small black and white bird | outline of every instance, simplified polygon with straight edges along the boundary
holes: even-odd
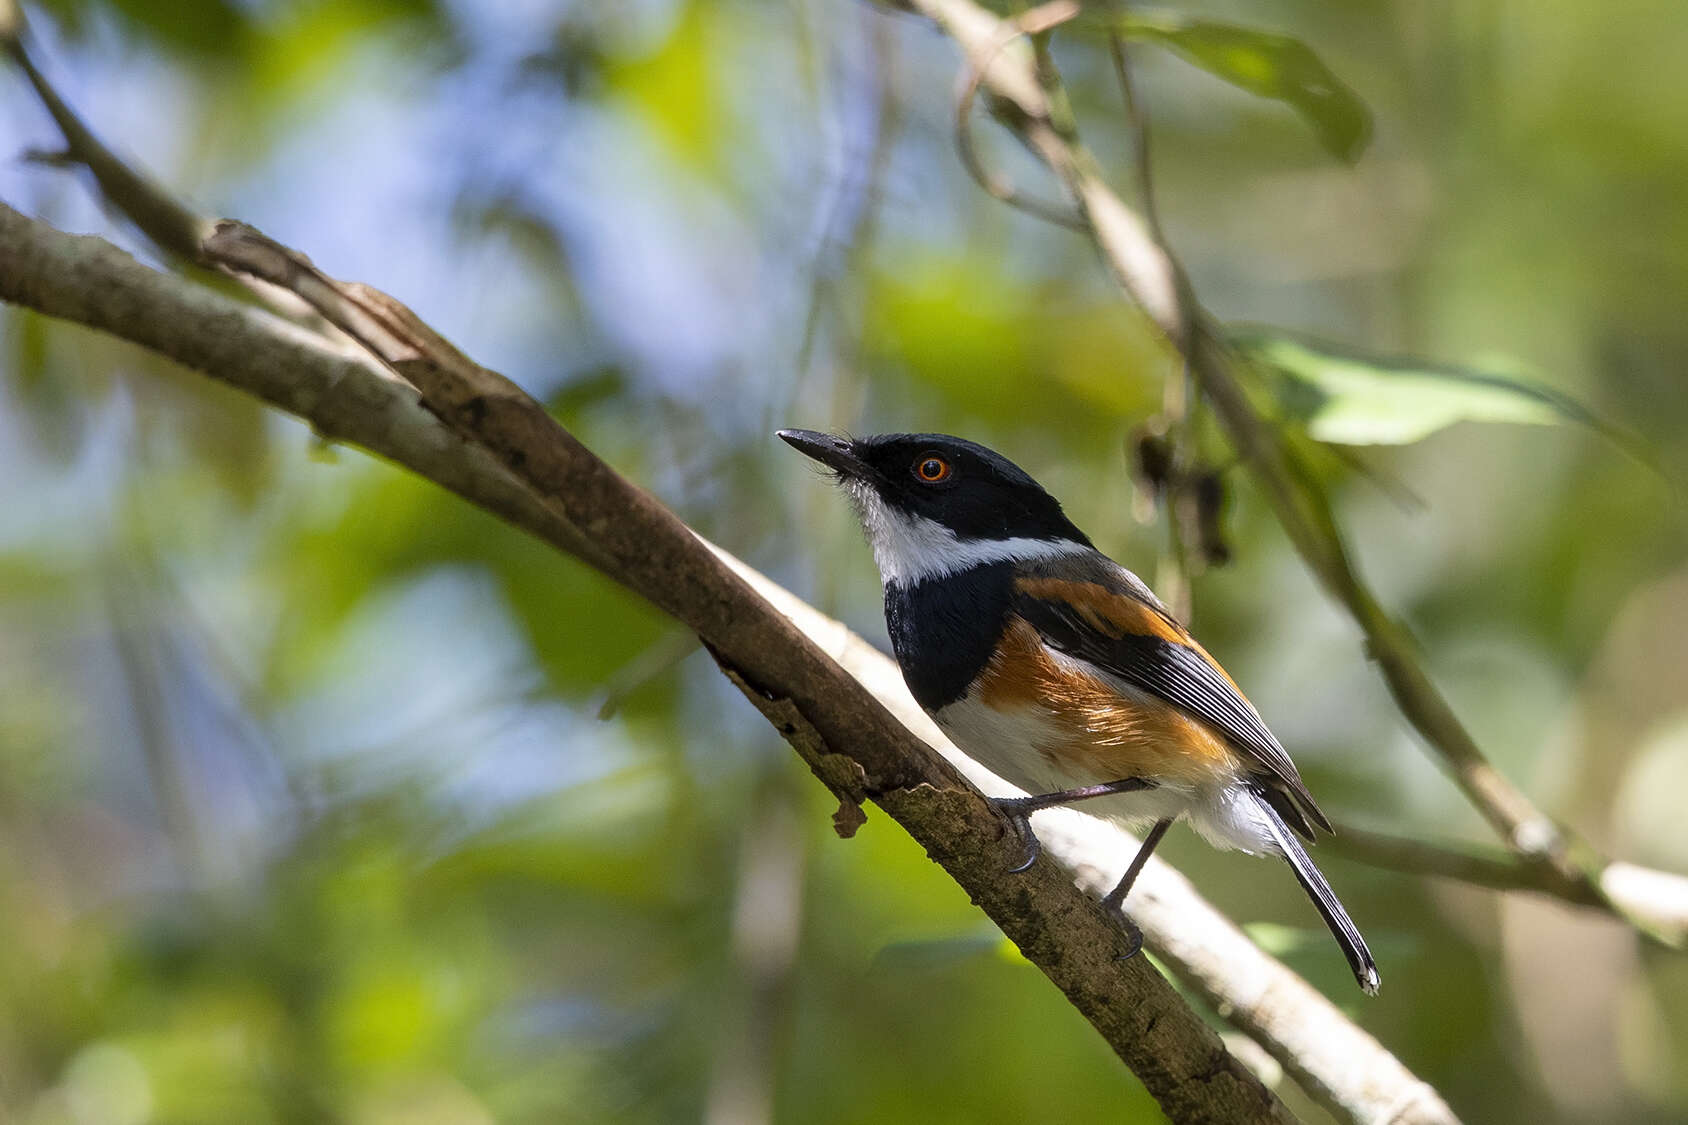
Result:
[[[850,440],[811,431],[782,429],[777,436],[832,471],[856,507],[883,579],[885,614],[895,657],[916,700],[960,750],[1032,796],[997,801],[1025,834],[1034,862],[1037,848],[1027,817],[1037,809],[1085,801],[1085,810],[1147,831],[1138,854],[1104,903],[1118,908],[1164,832],[1181,816],[1214,846],[1283,857],[1337,939],[1362,990],[1375,995],[1380,975],[1361,935],[1298,839],[1330,828],[1286,752],[1238,687],[1138,577],[1095,549],[1054,498],[1008,459],[976,443],[940,434],[890,434]]]

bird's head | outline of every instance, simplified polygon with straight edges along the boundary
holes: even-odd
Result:
[[[854,502],[885,583],[907,585],[965,570],[982,563],[1021,560],[1092,548],[1089,540],[1064,514],[1060,504],[1023,470],[999,454],[977,443],[942,434],[888,434],[852,439],[803,430],[781,430],[777,436],[830,470]]]

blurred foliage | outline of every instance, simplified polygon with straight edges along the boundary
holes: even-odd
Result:
[[[1442,429],[1462,421],[1548,425],[1573,420],[1605,433],[1613,432],[1571,398],[1522,375],[1504,372],[1504,360],[1485,369],[1439,365],[1421,360],[1374,357],[1273,332],[1233,332],[1230,342],[1246,357],[1278,378],[1272,395],[1288,417],[1305,425],[1309,434],[1319,441],[1349,445],[1401,444],[1419,441]]]
[[[1373,123],[1365,103],[1303,41],[1290,37],[1208,20],[1192,19],[1162,13],[1148,14],[1127,12],[1109,22],[1111,29],[1121,36],[1163,44],[1201,68],[1250,93],[1288,103],[1314,127],[1324,147],[1350,163],[1359,158],[1370,138]]]
[[[895,828],[876,816],[853,842],[833,838],[821,788],[663,619],[617,589],[436,490],[113,340],[9,310],[0,315],[0,980],[0,1115],[23,1122],[922,1122],[1159,1120],[1154,1107],[1083,1022]],[[1112,290],[1085,243],[987,199],[956,166],[951,129],[957,58],[929,29],[856,0],[580,3],[54,0],[31,9],[44,63],[96,129],[205,207],[270,229],[337,274],[391,289],[467,350],[541,394],[586,441],[709,534],[876,639],[883,636],[872,566],[842,503],[768,435],[777,425],[957,431],[1003,449],[1042,479],[1107,550],[1152,577],[1164,532],[1136,519],[1125,449],[1178,370]],[[1316,461],[1366,571],[1421,635],[1432,669],[1496,761],[1551,810],[1617,856],[1688,870],[1671,784],[1687,775],[1688,554],[1679,484],[1688,474],[1687,299],[1687,26],[1663,0],[1608,5],[1205,0],[1152,16],[1169,51],[1133,50],[1151,112],[1161,217],[1204,299],[1228,322],[1271,324],[1269,394],[1316,438],[1399,442]],[[1385,994],[1363,1005],[1287,874],[1174,833],[1166,850],[1204,890],[1479,1122],[1664,1122],[1688,1115],[1688,971],[1611,923],[1555,906],[1330,862],[1330,874],[1384,961]],[[1196,579],[1199,631],[1259,702],[1335,818],[1423,837],[1483,836],[1483,826],[1406,733],[1346,623],[1318,594],[1209,421],[1198,419],[1200,465],[1225,487],[1232,563]],[[1087,135],[1123,185],[1130,151],[1105,50],[1063,30],[1054,42]],[[68,228],[130,237],[63,171],[4,162],[0,198]],[[1656,474],[1586,427],[1471,425],[1573,402],[1639,436]],[[0,153],[54,145],[50,125],[14,74],[0,73]],[[1537,373],[1528,393],[1467,377],[1494,353]],[[1021,153],[979,127],[994,165],[1043,188]]]

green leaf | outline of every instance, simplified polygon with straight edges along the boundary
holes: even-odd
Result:
[[[1117,32],[1128,38],[1161,43],[1200,68],[1250,93],[1287,103],[1311,124],[1325,148],[1345,161],[1354,162],[1364,150],[1372,133],[1371,113],[1357,94],[1334,74],[1308,45],[1292,37],[1225,23],[1166,14],[1133,13],[1110,22]]]
[[[1568,421],[1587,425],[1627,445],[1622,436],[1570,397],[1516,372],[1516,364],[1487,369],[1374,357],[1268,330],[1249,329],[1231,334],[1231,344],[1273,377],[1273,389],[1280,405],[1319,441],[1352,445],[1412,443],[1459,421],[1548,425]]]

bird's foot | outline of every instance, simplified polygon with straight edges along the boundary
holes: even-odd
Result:
[[[1125,951],[1115,956],[1113,960],[1119,962],[1128,961],[1137,955],[1143,949],[1144,939],[1141,929],[1127,916],[1121,913],[1118,917],[1126,935],[1127,947]]]
[[[1045,806],[1037,804],[1039,797],[993,799],[993,803],[1008,819],[1025,847],[1024,860],[1018,865],[1009,869],[1009,873],[1022,873],[1034,865],[1041,854],[1041,844],[1031,826],[1029,814]]]
[[[1110,782],[1018,798],[995,798],[992,802],[1009,820],[1026,846],[1025,859],[1021,864],[1011,869],[1011,874],[1027,871],[1041,855],[1041,844],[1031,828],[1030,815],[1043,809],[1061,806],[1092,798],[1154,788],[1157,784],[1153,779],[1132,777]]]

